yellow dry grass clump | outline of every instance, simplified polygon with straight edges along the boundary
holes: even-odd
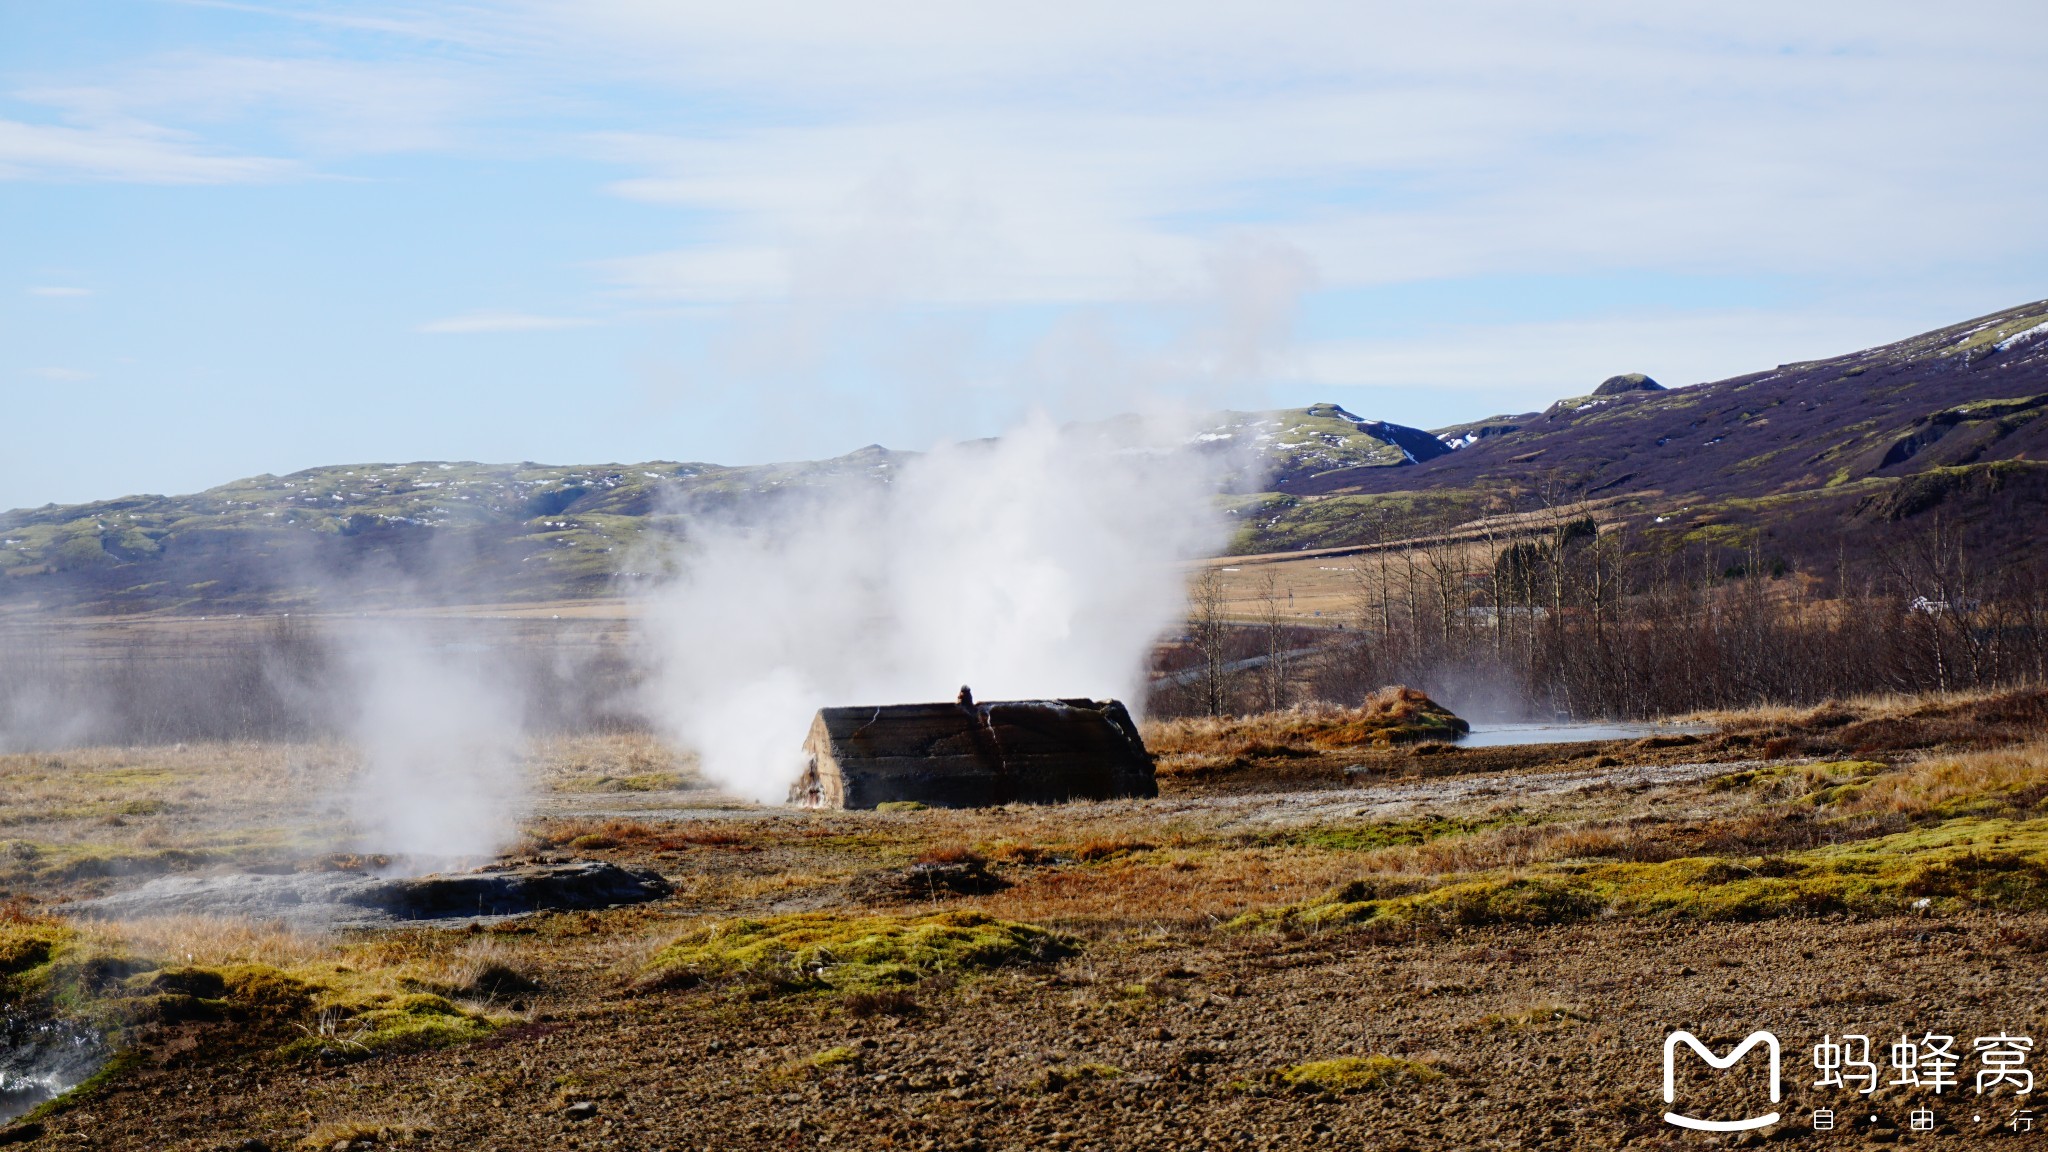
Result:
[[[1239,717],[1186,718],[1146,723],[1142,731],[1148,748],[1160,759],[1159,770],[1168,774],[1249,758],[1303,756],[1334,750],[1387,746],[1423,740],[1450,740],[1469,730],[1468,724],[1418,690],[1397,686],[1383,688],[1355,709],[1326,704],[1299,705],[1286,710]]]

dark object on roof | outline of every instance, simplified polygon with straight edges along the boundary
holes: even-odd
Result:
[[[807,768],[790,789],[790,803],[808,807],[862,809],[893,801],[917,801],[933,807],[970,807],[1157,796],[1152,760],[1126,708],[1115,700],[1066,699],[826,708],[819,711],[806,741]]]
[[[1625,394],[1640,391],[1663,391],[1665,387],[1643,373],[1630,373],[1610,377],[1602,382],[1595,390],[1593,394],[1597,396],[1608,396]]]

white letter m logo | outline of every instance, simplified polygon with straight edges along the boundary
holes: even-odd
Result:
[[[1758,1044],[1766,1045],[1769,1056],[1769,1089],[1771,1102],[1776,1105],[1781,1100],[1780,1066],[1780,1042],[1772,1032],[1758,1031],[1750,1034],[1725,1057],[1718,1057],[1690,1032],[1680,1030],[1667,1035],[1663,1052],[1663,1096],[1667,1105],[1675,1102],[1674,1054],[1681,1040],[1689,1046],[1714,1069],[1723,1070],[1730,1068]],[[1733,1121],[1701,1120],[1667,1111],[1663,1118],[1672,1125],[1701,1131],[1728,1132],[1755,1129],[1778,1123],[1781,1115],[1774,1109],[1766,1115]]]

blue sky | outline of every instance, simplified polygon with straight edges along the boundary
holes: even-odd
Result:
[[[1332,399],[1362,413],[1427,426],[1539,406],[1626,370],[1681,384],[1851,349],[2048,295],[2048,6],[2020,3],[1081,3],[690,3],[608,0],[443,4],[0,0],[0,508],[203,487],[247,474],[368,460],[780,460],[994,433],[1032,407],[1083,419],[1161,400],[1252,408]]]

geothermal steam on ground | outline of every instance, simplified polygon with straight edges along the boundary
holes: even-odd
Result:
[[[431,646],[395,627],[373,629],[347,637],[348,664],[361,696],[349,732],[364,761],[347,798],[359,850],[410,859],[411,865],[432,867],[435,858],[489,856],[511,841],[527,796],[519,765],[524,736],[518,687],[490,673],[483,654]]]
[[[788,504],[767,523],[750,527],[696,523],[681,559],[682,576],[653,599],[645,627],[654,668],[648,709],[669,735],[700,754],[707,774],[744,796],[779,802],[801,766],[800,748],[814,711],[821,706],[950,699],[963,683],[983,699],[1053,696],[1112,696],[1138,703],[1149,646],[1182,617],[1185,575],[1177,562],[1216,548],[1224,529],[1210,502],[1226,461],[1181,450],[1187,441],[1162,423],[1120,422],[1111,428],[1060,429],[1041,416],[997,440],[948,445],[913,461],[886,487],[831,491]]]

